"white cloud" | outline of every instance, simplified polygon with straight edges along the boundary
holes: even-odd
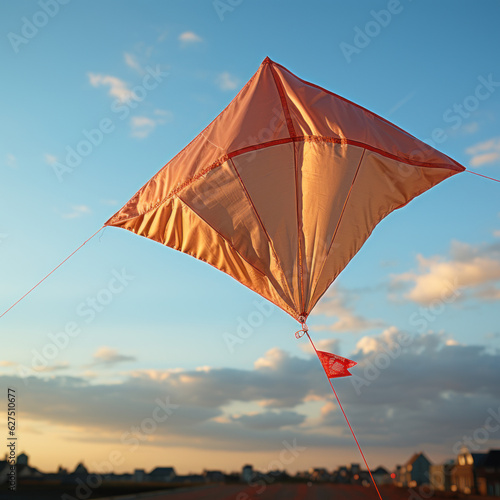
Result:
[[[13,154],[9,153],[6,156],[6,165],[12,168],[17,168],[17,159]]]
[[[500,159],[500,151],[498,152],[493,152],[481,154],[475,156],[471,159],[470,164],[475,167],[483,165],[489,163],[493,163]]]
[[[173,114],[167,110],[155,109],[154,114],[157,117],[153,118],[142,116],[135,116],[130,119],[131,136],[141,139],[145,138],[151,134],[158,125],[162,125],[172,120]]]
[[[75,205],[73,206],[72,207],[72,211],[67,213],[63,215],[63,218],[70,219],[76,218],[81,216],[90,214],[91,212],[91,208],[86,205]]]
[[[203,41],[201,37],[193,32],[191,31],[186,31],[179,35],[178,40],[182,42],[184,44],[191,44],[198,43]]]
[[[89,81],[92,86],[96,87],[105,86],[109,87],[109,95],[116,98],[121,102],[127,102],[134,98],[135,98],[135,94],[129,89],[126,83],[122,80],[114,76],[90,73],[88,73]]]
[[[52,165],[56,163],[58,160],[58,158],[54,155],[47,153],[44,154],[44,158],[45,162],[49,165]]]
[[[472,156],[470,160],[470,166],[477,167],[487,164],[497,162],[500,158],[500,137],[497,137],[474,145],[466,149],[466,153]]]
[[[490,285],[492,286],[486,286],[481,289],[477,292],[477,296],[485,300],[493,301],[500,300],[500,288]]]
[[[395,344],[399,343],[403,335],[396,327],[392,326],[385,330],[378,336],[366,336],[361,338],[356,345],[356,351],[366,355],[373,352],[383,351],[385,347],[390,347]]]
[[[126,64],[132,69],[136,71],[140,74],[141,74],[145,73],[139,62],[136,56],[130,53],[126,52],[124,54],[124,59]]]
[[[239,80],[228,72],[220,73],[216,79],[216,83],[220,89],[224,91],[228,91],[237,89],[239,84]]]
[[[265,356],[257,359],[254,364],[254,368],[257,370],[272,370],[278,367],[283,364],[287,357],[287,353],[278,348],[273,348],[266,352]]]
[[[144,42],[139,42],[133,45],[132,50],[126,51],[123,53],[124,61],[127,66],[141,75],[144,75],[149,64],[151,64],[151,57],[154,51],[155,47],[154,45],[148,45]]]
[[[157,125],[156,121],[150,118],[143,116],[133,116],[130,121],[131,129],[131,136],[138,138],[146,138],[155,129]]]
[[[92,365],[99,365],[112,366],[118,363],[131,361],[135,361],[137,359],[135,357],[121,354],[117,350],[106,346],[102,346],[93,354],[94,362]]]
[[[378,327],[384,326],[383,321],[367,319],[355,313],[351,304],[356,298],[353,294],[334,285],[328,291],[322,298],[316,306],[313,315],[323,315],[329,317],[335,317],[336,321],[328,325],[321,325],[315,326],[315,330],[327,330],[345,332],[358,332]]]
[[[292,425],[299,425],[304,421],[306,417],[294,411],[284,410],[286,411],[273,411],[253,412],[240,415],[233,415],[229,418],[234,422],[236,422],[249,429],[262,430],[273,430]]]
[[[62,362],[52,365],[43,366],[39,366],[34,370],[37,372],[49,373],[57,371],[65,370],[69,368],[69,363],[67,362]]]
[[[325,351],[328,352],[340,355],[341,354],[340,349],[340,343],[338,339],[332,339],[325,339],[315,340],[314,342],[317,350]],[[314,351],[312,347],[310,342],[305,343],[301,343],[300,346],[303,351],[309,354],[314,354]]]
[[[0,366],[5,367],[13,366],[17,366],[18,363],[12,361],[8,361],[4,360],[5,361],[0,361]]]
[[[464,124],[461,128],[462,131],[466,134],[474,134],[479,129],[479,125],[478,122],[471,122],[467,124]]]
[[[393,284],[410,283],[412,288],[407,292],[406,297],[418,303],[426,305],[439,301],[449,302],[463,294],[465,289],[469,289],[477,296],[494,300],[497,296],[497,289],[493,287],[494,283],[500,280],[500,249],[497,244],[488,246],[474,246],[458,242],[453,242],[450,251],[450,258],[446,259],[437,255],[428,259],[420,255],[416,258],[419,266],[418,271],[407,272],[392,277]]]
[[[161,109],[154,109],[154,114],[160,117],[162,117],[157,120],[162,120],[162,123],[166,123],[168,121],[172,121],[173,117],[173,113],[167,110]]]

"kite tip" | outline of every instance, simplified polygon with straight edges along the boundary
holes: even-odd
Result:
[[[265,56],[267,57],[263,60],[262,64],[271,64],[273,61],[268,57],[270,56]]]

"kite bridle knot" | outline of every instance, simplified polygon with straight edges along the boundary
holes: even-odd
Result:
[[[298,321],[299,321],[301,325],[301,329],[295,333],[295,335],[296,339],[300,339],[305,333],[306,335],[308,331],[308,327],[306,323],[306,318],[303,316],[299,316]]]

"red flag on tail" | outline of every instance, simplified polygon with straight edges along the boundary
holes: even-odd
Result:
[[[326,373],[328,378],[332,378],[348,376],[353,375],[347,370],[356,365],[357,362],[342,357],[337,355],[322,351],[316,351],[319,358]]]

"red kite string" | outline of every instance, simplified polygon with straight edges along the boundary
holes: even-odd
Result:
[[[380,500],[383,500],[366,459],[360,445],[352,428],[348,418],[344,410],[339,398],[327,373],[325,369],[325,374],[335,396],[344,417],[346,421],[360,453],[371,478],[373,484]],[[310,341],[312,346],[321,363],[321,359],[304,323],[302,325],[303,331],[307,336]]]
[[[500,184],[500,180],[495,178],[484,175],[467,169],[465,171],[478,176],[494,181],[499,182]]]
[[[75,250],[58,265],[49,273],[44,277],[35,285],[19,299],[0,315],[0,319],[2,317],[13,308],[27,296],[44,281],[51,275],[79,250],[88,242],[98,234],[105,226],[103,226],[90,237]]]

